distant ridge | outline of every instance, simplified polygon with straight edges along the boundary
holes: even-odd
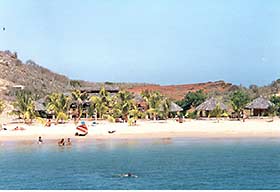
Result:
[[[185,96],[187,92],[192,92],[200,90],[202,90],[206,93],[213,92],[224,92],[229,91],[235,86],[230,83],[227,83],[223,81],[216,81],[214,82],[210,82],[191,84],[171,85],[162,86],[160,85],[154,85],[136,86],[132,88],[129,88],[128,90],[135,93],[140,93],[144,90],[158,91],[165,95],[166,96],[174,100],[181,100]]]
[[[78,89],[85,87],[99,88],[104,85],[107,87],[113,86],[112,87],[118,86],[121,89],[127,90],[131,92],[138,93],[146,89],[160,92],[170,98],[176,100],[182,99],[187,92],[191,91],[195,91],[201,89],[207,92],[217,91],[222,92],[229,90],[232,86],[232,84],[221,81],[192,84],[174,85],[163,86],[155,84],[139,83],[125,83],[103,82],[97,82],[97,83],[81,80],[72,80],[65,76],[54,72],[41,66],[37,64],[33,61],[29,60],[24,63],[19,59],[16,52],[6,51],[0,51],[0,81],[5,82],[0,89],[0,95],[10,86],[19,85],[23,85],[29,90],[37,94],[42,97],[49,93],[54,92],[68,92],[69,90]]]

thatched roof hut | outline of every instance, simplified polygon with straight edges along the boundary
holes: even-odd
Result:
[[[183,111],[183,107],[182,109],[180,106],[173,102],[171,102],[170,107],[170,112],[176,112]]]
[[[36,101],[35,102],[35,110],[38,111],[46,111],[46,107],[44,105],[44,98],[40,99]]]
[[[146,102],[145,101],[145,99],[139,94],[134,94],[134,101],[138,103]]]
[[[169,111],[170,112],[178,112],[183,111],[183,109],[175,103],[174,102],[170,102]],[[163,106],[160,106],[159,110],[162,111],[163,111]]]
[[[262,96],[260,97],[259,97],[254,100],[245,107],[245,108],[250,109],[267,109],[271,106],[273,106],[273,103],[272,103],[268,100],[262,97]]]
[[[218,104],[222,110],[227,110],[227,106],[223,103],[218,101],[217,99],[211,98],[209,99],[208,99],[197,107],[196,108],[197,111],[213,111],[217,106]]]
[[[245,109],[250,109],[251,111],[251,115],[256,116],[261,116],[267,114],[269,107],[274,105],[273,103],[266,99],[261,96],[262,97],[257,98],[250,103],[246,106],[245,105]]]

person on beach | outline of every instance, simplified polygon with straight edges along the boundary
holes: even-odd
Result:
[[[6,126],[4,125],[6,124],[1,125],[3,124],[0,124],[0,131],[3,130],[7,130]]]
[[[58,143],[59,146],[64,146],[65,145],[65,141],[63,137]]]
[[[42,137],[40,135],[38,139],[38,144],[42,144],[43,142]]]
[[[116,130],[111,130],[113,131],[108,131],[109,134],[112,134],[116,132]]]
[[[25,128],[19,127],[18,126],[14,128],[13,131],[16,131],[21,130],[21,131],[25,130]]]
[[[51,125],[51,120],[49,119],[45,125],[46,127],[50,127]]]

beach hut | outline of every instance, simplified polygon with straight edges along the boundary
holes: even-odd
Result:
[[[46,109],[44,105],[45,100],[44,99],[43,97],[42,99],[40,99],[36,101],[35,102],[35,111],[46,111]]]
[[[208,99],[204,102],[198,106],[196,107],[196,111],[198,111],[200,116],[202,117],[206,117],[209,116],[210,112],[212,111],[219,105],[222,110],[225,111],[227,110],[227,106],[223,103],[212,97],[213,98]]]
[[[171,102],[170,107],[170,112],[178,112],[183,111],[183,107],[182,109],[180,106],[173,102]]]
[[[139,94],[134,94],[134,98],[133,99],[138,109],[138,110],[143,112],[147,110],[148,109],[148,105],[144,98]]]
[[[245,109],[249,109],[251,111],[251,115],[256,116],[262,116],[267,114],[268,112],[269,107],[274,105],[272,104],[274,103],[272,103],[268,100],[261,96],[255,99],[245,107]]]
[[[35,111],[40,117],[45,118],[51,119],[52,118],[54,114],[52,112],[48,112],[46,107],[45,104],[45,98],[42,98],[40,99],[36,101],[35,101],[34,105],[35,103]]]

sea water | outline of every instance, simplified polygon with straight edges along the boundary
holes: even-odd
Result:
[[[165,138],[167,139],[135,140],[73,140],[72,146],[59,147],[56,142],[49,142],[39,145],[34,142],[0,142],[0,189],[280,189],[280,141],[276,139],[199,139],[192,138],[176,139]],[[130,172],[138,178],[121,177],[118,175]]]

